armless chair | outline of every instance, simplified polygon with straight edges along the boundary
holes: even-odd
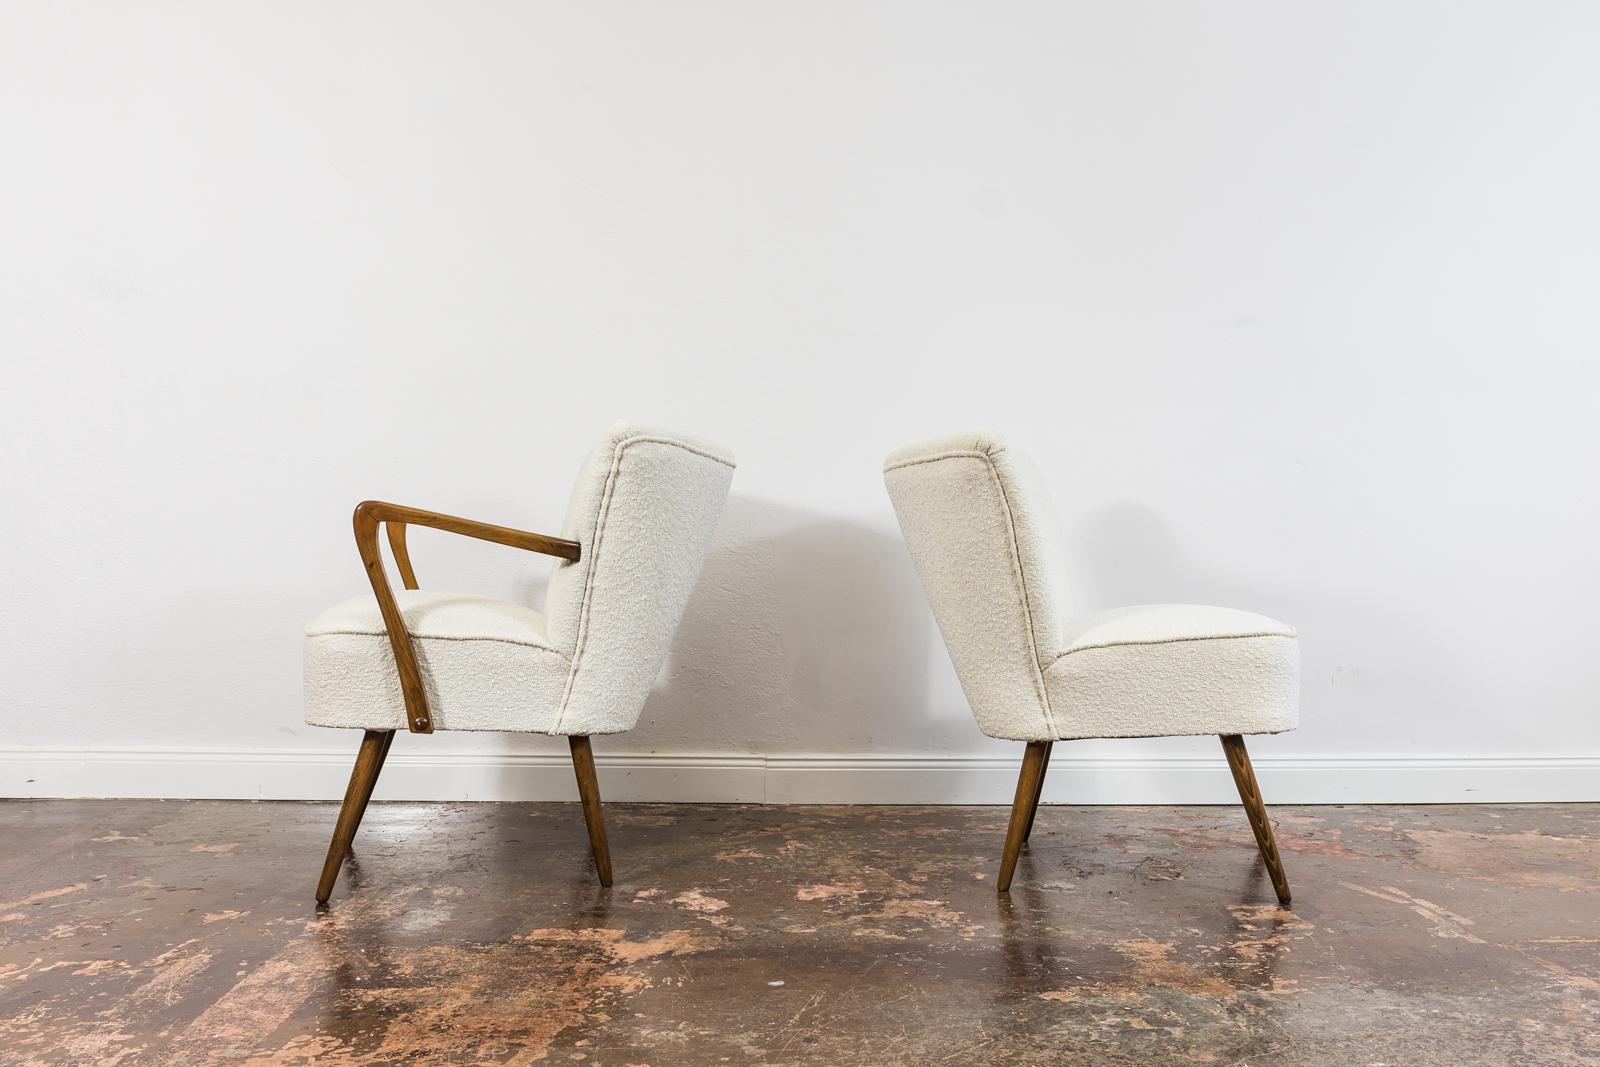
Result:
[[[1259,615],[1223,608],[1183,605],[1127,607],[1076,618],[1067,613],[1061,540],[1045,486],[1035,466],[996,435],[969,433],[902,448],[887,457],[884,478],[914,563],[978,726],[988,736],[1027,742],[1004,848],[997,890],[1008,891],[1021,847],[1030,833],[1053,743],[1070,739],[1218,734],[1279,901],[1289,905],[1290,889],[1241,735],[1288,731],[1298,726],[1298,652],[1295,629]]]
[[[316,901],[326,904],[397,730],[426,735],[437,730],[506,731],[568,736],[590,843],[600,882],[611,886],[612,871],[589,737],[629,731],[637,722],[701,567],[730,485],[735,459],[720,446],[658,429],[620,423],[588,454],[571,499],[560,539],[380,502],[362,502],[354,513],[355,541],[373,593],[334,606],[308,623],[305,640],[305,720],[312,725],[361,729],[363,737],[317,889]],[[420,589],[406,544],[406,525],[423,526],[557,557],[547,590],[544,615],[524,605],[469,595]],[[393,590],[380,555],[378,528],[383,525],[404,589]]]

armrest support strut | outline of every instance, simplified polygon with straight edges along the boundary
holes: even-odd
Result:
[[[378,601],[398,670],[411,733],[432,733],[433,725],[415,653],[384,569],[377,538],[378,525],[386,524],[388,539],[406,590],[419,588],[405,539],[406,524],[418,525],[575,561],[580,558],[581,546],[576,542],[379,501],[365,501],[355,508],[353,524],[356,543],[372,589]]]

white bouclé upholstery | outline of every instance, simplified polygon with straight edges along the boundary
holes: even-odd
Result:
[[[633,728],[656,677],[701,568],[729,489],[735,465],[732,454],[715,443],[624,423],[612,429],[606,440],[589,455],[576,484],[561,535],[582,544],[581,560],[555,566],[545,602],[551,640],[572,655],[572,666],[553,732],[565,734],[611,733]]]
[[[1298,722],[1299,665],[1295,629],[1262,616],[1229,609],[1187,605],[1152,605],[1108,611],[1087,617],[1069,627],[1067,645],[1045,670],[1046,686],[1057,725],[1056,739],[1069,738],[1271,733],[1294,729]]]
[[[1267,733],[1294,729],[1298,723],[1299,661],[1294,629],[1263,616],[1222,608],[1170,604],[1124,608],[1074,619],[1068,613],[1062,543],[1048,493],[1036,468],[995,434],[968,433],[896,450],[885,462],[885,481],[916,567],[978,725],[989,736],[1030,741],[1101,737]]]
[[[421,669],[434,728],[581,735],[623,732],[635,726],[699,573],[731,482],[735,459],[722,447],[680,434],[626,423],[614,426],[583,463],[560,536],[581,544],[579,562],[556,561],[547,592],[545,612],[493,599],[427,590],[394,590]],[[306,721],[316,725],[382,730],[407,728],[397,669],[376,600],[370,593],[332,607],[307,624],[305,643]]]
[[[554,717],[571,665],[567,655],[549,644],[543,616],[530,608],[486,598],[424,590],[395,589],[395,597],[411,635],[436,729],[553,732]],[[307,624],[305,648],[306,720],[314,725],[368,729],[407,729],[407,716],[394,658],[376,599],[370,592],[328,609]]]

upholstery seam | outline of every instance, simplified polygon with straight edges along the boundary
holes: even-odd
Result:
[[[1132,639],[1107,642],[1070,648],[1058,654],[1053,662],[1079,652],[1101,649],[1134,646],[1145,646],[1206,641],[1219,641],[1279,637],[1294,641],[1298,635],[1264,631],[1250,633],[1223,635],[1209,635],[1155,639]]]
[[[993,461],[991,453],[977,453],[983,458],[999,492],[1010,536],[1014,571],[1019,586],[1028,638],[1029,649],[1034,669],[1034,682],[1048,728],[1052,734],[1059,731],[1050,703],[1029,602],[1026,573],[1022,562],[1012,510],[1003,482]]]
[[[956,450],[904,461],[884,468],[885,475],[899,469],[951,459],[969,458],[983,460],[993,480],[1000,497],[1010,539],[1013,576],[1017,583],[1023,610],[1029,650],[1034,674],[1032,679],[1047,726],[1053,734],[1058,730],[1049,699],[1028,597],[1027,580],[1021,560],[1015,525],[1008,497],[992,457],[1006,450],[1004,444],[991,452],[972,450]]]
[[[701,448],[676,439],[650,435],[636,435],[624,439],[618,446],[620,450],[637,443],[659,443],[673,446],[722,464],[732,469],[737,469],[736,462]]]
[[[592,596],[606,522],[623,454],[633,438],[618,442],[614,449],[613,456],[595,523],[588,572],[585,576],[584,593],[581,607],[578,632],[565,686],[551,728],[552,733],[558,733],[563,723],[576,677],[578,667],[587,637]]]
[[[492,637],[441,635],[421,634],[407,630],[408,636],[415,640],[434,641],[471,641],[503,644],[531,648],[556,654],[564,660],[568,660],[566,654],[557,648],[532,642]],[[345,630],[329,630],[306,634],[307,639],[328,636],[348,636],[387,637],[387,631]]]
[[[1175,733],[1171,732],[1130,734],[1110,734],[1098,733],[1090,735],[1074,735],[1039,738],[1007,737],[999,738],[1003,740],[1026,741],[1115,740],[1173,737],[1214,737],[1219,735],[1212,729],[1201,729],[1196,731]],[[1242,736],[1264,736],[1291,732],[1298,729],[1297,725],[1268,729],[1254,729],[1242,732]]]
[[[883,470],[885,474],[908,467],[954,458],[989,458],[1006,450],[1004,445],[989,452],[978,450],[953,450],[926,456],[909,459],[886,465]]]
[[[657,443],[669,445],[722,464],[732,469],[737,469],[736,463],[702,449],[671,438],[637,434],[619,441],[614,448],[613,458],[599,512],[596,519],[588,572],[585,577],[584,595],[580,615],[578,634],[570,664],[567,682],[551,728],[551,735],[557,734],[564,722],[587,641],[593,592],[597,582],[601,549],[610,507],[624,454],[629,447],[641,443]]]

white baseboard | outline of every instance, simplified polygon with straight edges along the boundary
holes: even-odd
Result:
[[[611,801],[903,804],[1009,804],[1015,786],[1018,760],[989,757],[865,756],[759,756],[646,754],[596,757],[603,796]],[[0,749],[0,798],[63,797],[330,800],[342,797],[353,758],[349,751],[50,750]],[[1256,758],[1254,764],[1266,798],[1274,804],[1559,802],[1600,801],[1600,756],[1456,757],[1334,757],[1280,756]],[[572,769],[565,754],[395,754],[387,763],[374,799],[425,801],[519,801],[576,799]],[[1048,804],[1195,804],[1238,802],[1223,758],[1071,757],[1057,749],[1043,796]]]

